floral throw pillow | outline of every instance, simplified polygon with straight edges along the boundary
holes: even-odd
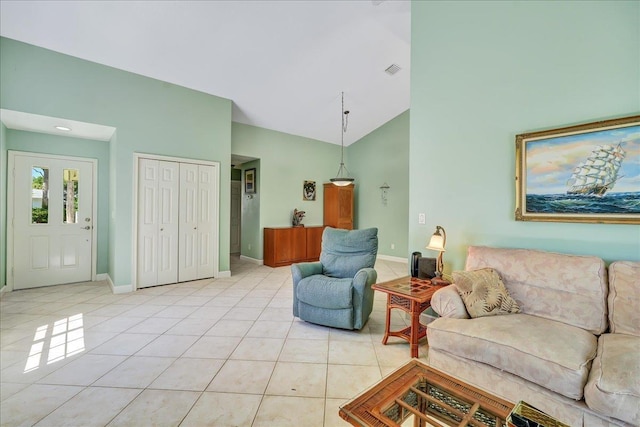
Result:
[[[493,268],[486,268],[482,269],[469,271],[453,271],[453,281],[458,289],[460,295],[471,318],[495,315],[499,315],[515,313],[519,313],[520,309],[517,303],[509,294],[498,273]]]

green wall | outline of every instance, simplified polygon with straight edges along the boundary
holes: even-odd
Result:
[[[323,225],[323,183],[335,176],[340,160],[340,149],[337,145],[234,122],[232,126],[232,153],[260,159],[257,176],[258,184],[258,193],[248,201],[243,192],[243,216],[247,207],[251,207],[252,214],[248,224],[243,217],[242,232],[242,245],[241,254],[248,257],[261,260],[263,256],[263,228],[289,226],[294,208],[305,211],[306,215],[302,223],[308,226]],[[315,201],[303,201],[302,191],[304,180],[316,181],[317,195]],[[251,167],[252,163],[242,164],[243,170]],[[256,219],[255,212],[259,212]],[[251,250],[247,249],[250,243]]]
[[[409,250],[431,251],[422,249],[437,225],[442,225],[448,233],[445,271],[463,268],[467,245],[535,248],[577,254],[592,254],[610,261],[618,259],[640,260],[640,227],[636,225],[518,222],[514,221],[515,199],[515,134],[634,114],[640,112],[640,1],[559,1],[551,2],[491,1],[412,2],[412,42],[410,156]],[[426,212],[426,225],[418,225],[419,212]]]
[[[97,274],[108,273],[108,267],[109,196],[109,146],[108,142],[90,140],[14,130],[8,130],[6,149],[28,152],[91,158],[97,159],[98,163],[97,170],[97,223],[97,263],[96,270]]]
[[[3,123],[0,123],[0,289],[6,285],[6,230],[6,219],[7,169],[6,134],[7,130]]]
[[[355,220],[357,228],[378,227],[379,247],[378,254],[408,259],[408,222],[409,200],[409,112],[408,110],[346,148],[348,162],[347,167],[356,179],[355,198]],[[387,204],[383,204],[380,188],[385,182],[391,187],[388,191]]]
[[[2,38],[0,42],[0,106],[7,109],[112,126],[118,130],[110,142],[109,253],[108,273],[116,286],[128,286],[132,283],[133,195],[133,153],[138,152],[220,162],[220,228],[219,271],[229,271],[229,224],[231,123],[231,101],[171,84],[64,55],[8,39]]]

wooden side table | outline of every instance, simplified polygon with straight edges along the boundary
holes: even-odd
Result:
[[[434,293],[443,286],[449,284],[449,282],[441,279],[420,279],[407,276],[387,282],[378,283],[373,285],[372,289],[387,293],[387,306],[385,330],[385,334],[382,343],[385,344],[390,336],[396,336],[405,339],[410,343],[411,357],[418,357],[418,341],[426,336],[426,326],[421,324],[419,320],[420,314],[430,306],[431,299]],[[390,331],[391,310],[395,308],[402,310],[411,315],[411,325],[399,331]]]

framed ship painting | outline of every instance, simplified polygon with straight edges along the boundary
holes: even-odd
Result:
[[[531,221],[640,224],[640,115],[516,135],[516,220]]]

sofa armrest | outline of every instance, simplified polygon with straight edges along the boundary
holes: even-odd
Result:
[[[458,290],[454,283],[436,291],[431,300],[431,306],[436,313],[442,317],[465,319],[471,318],[468,314],[465,306],[458,292]]]

